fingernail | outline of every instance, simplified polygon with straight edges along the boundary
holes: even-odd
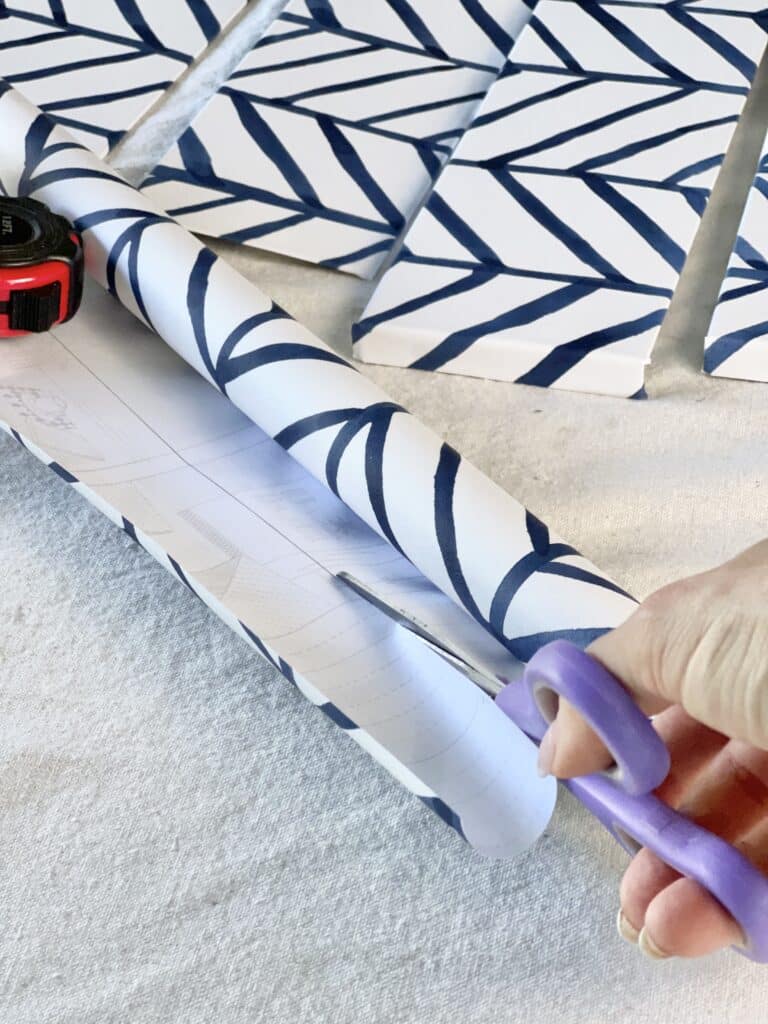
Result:
[[[556,723],[553,723],[548,729],[541,742],[539,749],[537,767],[539,776],[544,777],[550,775],[554,762],[556,751]]]
[[[659,948],[648,933],[647,929],[644,926],[639,933],[638,942],[638,946],[642,953],[652,960],[661,960],[668,959],[669,955]]]
[[[637,944],[640,933],[629,921],[624,914],[622,909],[619,909],[616,922],[618,932],[621,938],[631,944]]]

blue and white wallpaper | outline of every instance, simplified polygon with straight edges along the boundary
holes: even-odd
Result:
[[[628,397],[642,397],[646,363],[725,155],[768,38],[768,18],[756,3],[636,0],[541,0],[498,80],[408,235],[396,263],[385,275],[355,331],[356,355],[363,360]]]
[[[78,138],[100,155],[106,153],[158,99],[244,5],[243,0],[19,0],[0,0],[0,74],[42,109],[74,132]]]
[[[294,0],[145,183],[145,192],[193,231],[248,244],[367,277],[374,275],[426,195],[497,74],[536,0],[314,0]]]

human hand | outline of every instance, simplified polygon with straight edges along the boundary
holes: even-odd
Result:
[[[650,596],[623,625],[595,641],[587,650],[628,688],[641,708],[654,717],[654,724],[669,748],[672,768],[657,794],[666,803],[737,847],[762,871],[768,874],[768,540],[715,569],[670,585]],[[620,884],[619,932],[653,958],[701,956],[743,940],[740,928],[726,910],[699,884],[680,875],[645,848],[634,857]],[[556,719],[540,745],[540,770],[566,779],[602,770],[612,762],[606,748],[573,707],[561,700]]]

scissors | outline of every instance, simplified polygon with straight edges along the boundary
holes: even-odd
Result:
[[[337,577],[367,602],[415,636],[494,699],[501,711],[534,742],[540,742],[557,712],[558,701],[561,696],[577,710],[605,744],[615,763],[606,771],[565,781],[565,785],[631,855],[645,846],[678,872],[698,882],[727,909],[743,930],[744,945],[732,947],[755,962],[768,963],[768,878],[730,844],[670,808],[652,792],[665,780],[670,768],[669,752],[651,723],[619,681],[585,651],[561,639],[542,647],[527,664],[521,678],[511,682],[482,668],[463,650],[441,638],[407,612],[393,606],[370,587],[344,571]]]

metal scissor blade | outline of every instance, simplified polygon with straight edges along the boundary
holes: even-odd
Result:
[[[410,613],[389,603],[371,587],[349,573],[342,570],[336,577],[361,597],[395,623],[413,634],[449,664],[463,674],[485,692],[494,698],[503,689],[504,683],[472,662],[467,655],[458,648],[434,634],[429,628]]]

